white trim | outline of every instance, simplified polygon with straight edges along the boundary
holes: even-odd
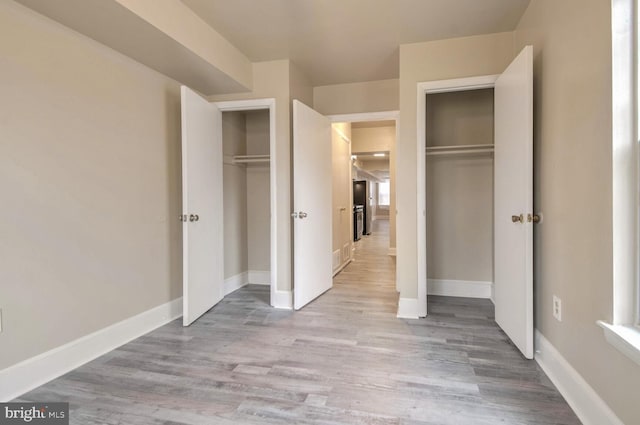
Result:
[[[272,293],[271,301],[271,305],[275,308],[293,310],[293,295],[291,291],[286,291],[276,290],[275,293]]]
[[[417,213],[417,254],[418,262],[417,277],[418,295],[420,310],[420,317],[427,316],[427,267],[426,261],[427,255],[426,249],[427,241],[426,218],[426,122],[426,94],[431,93],[436,93],[493,88],[499,75],[487,75],[474,77],[424,82],[417,83],[417,153]]]
[[[607,341],[617,349],[632,360],[637,364],[640,365],[640,331],[637,327],[618,325],[611,325],[602,321],[598,321],[597,324],[603,328],[604,334]]]
[[[271,273],[270,271],[258,271],[248,270],[250,271],[243,272],[225,279],[224,284],[225,296],[249,284],[258,285],[270,285]]]
[[[419,319],[419,313],[418,298],[399,298],[398,305],[397,318],[412,319]]]
[[[584,425],[624,425],[623,423],[585,380],[541,333],[536,328],[535,333],[536,361],[557,388],[562,395]]]
[[[357,113],[345,114],[327,115],[327,119],[328,117],[331,122],[354,122],[373,121],[396,120],[396,125],[398,120],[400,116],[400,110],[393,110],[391,111],[371,112]]]
[[[396,248],[394,246],[393,248],[389,248],[388,251],[388,255],[391,256],[396,256],[397,252]]]
[[[222,111],[228,112],[235,111],[245,111],[267,109],[271,109],[272,106],[275,106],[275,98],[263,98],[261,99],[237,100],[226,101],[212,102]]]
[[[636,53],[634,31],[635,14],[634,7],[636,2],[632,0],[614,0],[612,4],[612,160],[612,175],[613,275],[613,325],[630,325],[636,322],[636,303],[638,298],[634,295],[638,280],[638,249],[637,245],[638,235],[637,215],[638,193],[638,179],[637,174],[638,162],[635,99],[635,78],[634,65]]]
[[[489,88],[493,88],[498,77],[498,73],[493,75],[488,75],[453,79],[430,81],[418,83],[418,88],[423,90],[425,94],[432,93],[430,94],[462,91],[484,89]]]
[[[485,281],[469,281],[459,280],[437,279],[427,279],[428,295],[432,295],[475,298],[491,299],[492,295],[493,282]]]
[[[270,215],[270,280],[270,304],[274,307],[281,308],[277,293],[278,263],[278,228],[277,224],[278,214],[278,190],[276,177],[277,173],[278,159],[276,155],[277,151],[276,147],[277,143],[276,136],[276,103],[275,98],[262,98],[260,99],[238,100],[229,101],[213,102],[221,112],[232,111],[245,111],[267,109],[269,110],[270,138]],[[220,126],[220,133],[222,130],[222,126]]]
[[[271,271],[264,271],[248,270],[248,283],[255,285],[270,285],[271,281]]]
[[[224,280],[224,294],[225,296],[245,286],[249,283],[248,272],[242,272],[242,273],[229,277]]]
[[[349,259],[346,261],[334,271],[332,277],[334,277],[341,272],[344,268],[351,263],[352,259]]]
[[[11,400],[60,376],[112,350],[161,326],[178,318],[182,315],[182,297],[161,305],[48,351],[0,371],[0,401],[5,402]]]
[[[335,271],[340,268],[340,267],[342,263],[341,261],[342,253],[341,254],[342,249],[338,249],[332,252],[332,267],[334,271]]]

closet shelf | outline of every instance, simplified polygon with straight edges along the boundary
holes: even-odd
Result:
[[[438,146],[430,146],[426,147],[426,156],[441,155],[456,155],[460,154],[481,153],[494,153],[494,144],[475,144],[473,145],[460,145]]]
[[[232,161],[237,164],[246,163],[266,163],[270,162],[270,155],[237,155],[232,157]]]

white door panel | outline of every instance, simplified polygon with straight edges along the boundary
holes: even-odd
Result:
[[[294,244],[294,308],[298,310],[332,287],[332,233],[331,220],[332,188],[331,125],[329,119],[300,102],[293,100],[293,206],[297,217],[293,218]]]
[[[223,298],[223,260],[222,159],[222,141],[217,136],[216,129],[220,126],[221,116],[216,106],[183,85],[181,89],[182,112],[182,198],[183,228],[183,325],[188,326]]]
[[[533,213],[533,77],[532,73],[533,51],[532,46],[527,46],[496,81],[495,88],[495,140],[494,185],[495,272],[494,281],[495,317],[498,324],[527,358],[533,358],[533,250],[533,223],[527,219]],[[520,217],[522,213],[522,221],[513,221],[512,216]]]

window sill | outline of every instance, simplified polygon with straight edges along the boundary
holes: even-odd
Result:
[[[605,337],[608,343],[612,345],[628,357],[633,360],[636,364],[640,365],[640,329],[632,326],[614,325],[609,324],[602,321],[598,321],[597,324],[603,328]]]

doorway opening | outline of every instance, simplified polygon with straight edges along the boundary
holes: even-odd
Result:
[[[359,245],[368,238],[376,236],[377,244],[384,243],[385,255],[395,256],[395,147],[398,129],[397,125],[398,111],[329,116],[332,122],[333,194],[333,275],[337,275],[352,261]]]
[[[277,267],[277,213],[275,173],[275,99],[257,99],[256,100],[215,102],[221,113],[220,136],[222,140],[223,166],[224,278],[224,291],[226,295],[247,284],[266,285],[270,286],[270,296],[265,302],[275,307],[291,307],[278,305],[278,300],[276,284]]]
[[[481,298],[493,298],[493,160],[494,138],[494,87],[497,75],[476,78],[421,84],[418,88],[418,171],[418,315],[423,318],[427,313],[427,294]]]
[[[493,172],[494,122],[494,88],[481,88],[480,89],[426,94],[426,163],[426,261],[428,294],[460,297],[493,299],[492,291],[494,278],[493,214],[494,194]]]

